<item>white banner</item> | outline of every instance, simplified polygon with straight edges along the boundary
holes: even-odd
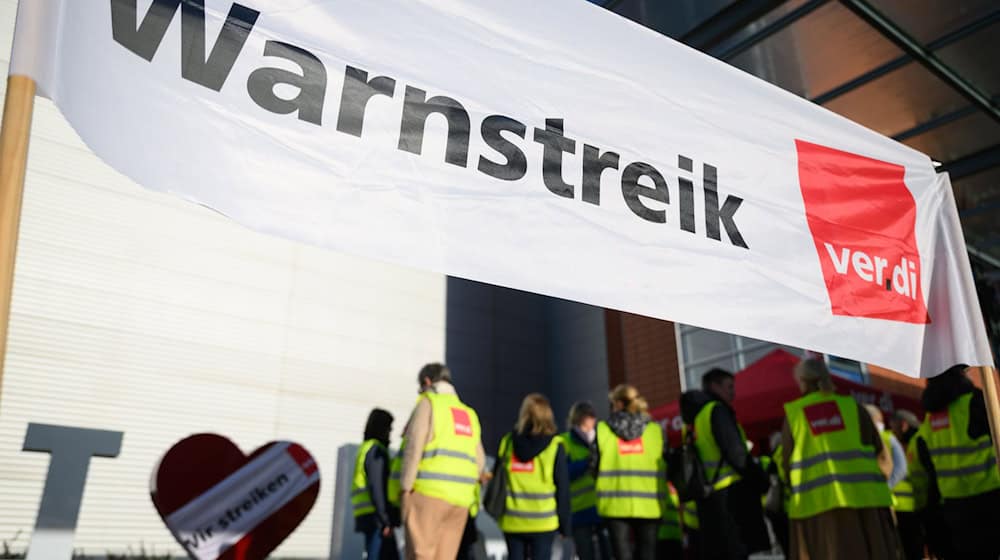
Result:
[[[171,532],[192,558],[200,560],[214,560],[278,510],[319,481],[320,475],[316,464],[309,454],[298,445],[287,442],[278,442],[228,477],[166,517],[164,521]]]
[[[583,0],[206,0],[21,1],[12,72],[34,76],[96,154],[147,188],[174,193],[213,208],[256,230],[404,265],[860,359],[913,375],[934,375],[956,362],[990,364],[991,356],[967,273],[966,258],[950,195],[926,156]]]

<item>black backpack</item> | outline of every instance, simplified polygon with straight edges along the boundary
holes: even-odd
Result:
[[[693,430],[686,430],[683,443],[681,447],[670,449],[667,455],[667,473],[668,479],[675,489],[681,502],[704,499],[713,492],[714,479],[718,477],[718,469],[711,482],[696,449],[694,442]]]

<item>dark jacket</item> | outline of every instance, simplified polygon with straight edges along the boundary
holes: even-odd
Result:
[[[977,439],[985,435],[990,436],[989,423],[983,394],[962,372],[962,368],[953,368],[934,378],[930,378],[921,398],[923,409],[929,413],[939,412],[947,409],[951,403],[964,395],[972,393],[969,405],[969,423],[967,434],[970,439]],[[941,500],[935,469],[926,442],[921,438],[917,442],[918,458],[929,476],[929,504],[938,504]]]
[[[693,425],[697,415],[704,407],[713,402],[720,404],[713,409],[711,419],[712,433],[719,447],[723,461],[727,463],[745,480],[766,490],[767,476],[750,454],[740,433],[734,410],[729,404],[709,393],[701,391],[688,391],[681,396],[680,405],[682,420],[687,425]],[[715,474],[710,472],[709,476]]]
[[[568,469],[569,479],[571,483],[588,474],[594,475],[596,471],[597,458],[596,439],[591,443],[586,442],[574,428],[569,431],[570,438],[578,444],[590,449],[589,455],[576,461],[568,460]],[[595,506],[576,512],[572,513],[572,523],[573,527],[591,526],[600,523],[601,519],[596,510],[596,506]]]
[[[387,452],[382,446],[374,445],[367,453],[364,460],[364,467],[367,478],[367,487],[376,512],[355,517],[355,532],[369,532],[393,525],[392,519],[396,517],[393,506],[388,503],[386,489],[389,476],[389,457]]]
[[[564,447],[560,444],[557,448],[553,472],[556,489],[556,497],[557,513],[559,521],[559,531],[562,535],[567,537],[571,535],[571,518],[570,481],[568,467],[568,461]],[[522,434],[515,431],[511,433],[513,453],[519,461],[526,462],[532,460],[548,447],[551,441],[558,436],[554,435],[542,435]]]
[[[732,559],[745,557],[750,553],[769,549],[770,541],[763,515],[761,497],[768,487],[768,477],[759,464],[749,453],[741,436],[734,411],[729,404],[706,392],[700,391],[688,391],[681,396],[680,405],[682,419],[686,425],[692,425],[698,413],[713,401],[720,404],[713,409],[710,420],[713,435],[720,449],[722,460],[730,465],[743,479],[723,490],[714,492],[697,503],[700,523],[703,557]]]

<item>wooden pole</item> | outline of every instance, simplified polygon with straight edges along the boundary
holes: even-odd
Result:
[[[994,369],[990,367],[979,367],[984,393],[985,401],[996,455],[1000,460],[1000,396],[998,396],[997,377]]]
[[[27,76],[13,75],[8,77],[0,138],[0,403],[2,403],[3,374],[5,361],[17,242],[23,196],[27,157],[36,86],[34,81]]]

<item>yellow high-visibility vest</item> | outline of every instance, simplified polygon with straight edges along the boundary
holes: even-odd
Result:
[[[368,487],[368,480],[364,465],[365,459],[369,451],[375,446],[385,450],[385,446],[377,440],[373,439],[368,439],[360,447],[357,454],[354,466],[351,489],[351,500],[354,517],[357,517],[362,515],[374,513],[375,509]]]
[[[988,433],[974,440],[968,437],[969,409],[972,393],[963,395],[951,403],[946,410],[935,413],[927,413],[919,434],[926,441],[942,498],[946,500],[978,495],[1000,488],[1000,472],[997,468],[997,459],[993,444]]]
[[[500,529],[505,533],[539,533],[556,531],[559,526],[556,497],[555,468],[556,457],[563,443],[560,437],[553,437],[549,444],[540,454],[529,460],[520,460],[513,452],[510,433],[501,440],[498,460],[503,460],[509,482],[509,490],[505,503],[505,510],[499,521]]]
[[[389,479],[387,483],[387,502],[399,508],[401,504],[401,471],[403,455],[405,451],[406,439],[403,438],[399,449],[390,461],[390,466]]]
[[[657,536],[659,540],[682,540],[682,531],[680,509],[680,502],[676,490],[668,484],[668,488],[667,497],[662,504],[663,514]]]
[[[663,456],[663,432],[656,422],[649,422],[640,438],[629,441],[620,439],[604,421],[597,424],[597,440],[600,453],[596,486],[598,512],[602,517],[617,518],[661,519],[662,515],[662,503],[666,496],[666,468]]]
[[[478,417],[474,410],[461,402],[456,395],[427,392],[423,395],[432,405],[433,436],[423,451],[413,489],[417,493],[443,500],[457,506],[471,508],[476,499],[476,488],[479,483],[479,473],[477,459],[477,448],[482,434]]]
[[[914,512],[922,510],[927,506],[929,485],[927,474],[917,455],[918,443],[918,436],[914,435],[907,444],[906,453],[908,469],[906,477],[893,490],[895,509],[900,512]]]
[[[879,468],[874,447],[861,445],[858,405],[852,398],[823,392],[813,392],[785,405],[785,413],[795,441],[788,466],[791,496],[788,507],[789,518],[804,519],[837,508],[890,507],[891,498],[887,480]]]
[[[570,486],[571,506],[572,513],[576,513],[596,506],[596,489],[595,480],[592,474],[588,472],[571,482]],[[590,448],[575,439],[570,431],[560,435],[569,461],[576,462],[590,457]]]
[[[715,407],[722,404],[718,401],[712,401],[704,406],[698,413],[693,424],[695,440],[695,447],[702,462],[709,480],[714,480],[713,489],[720,490],[725,488],[742,479],[732,466],[722,460],[721,450],[714,436],[711,425],[711,416]],[[737,424],[743,445],[746,446],[746,437],[742,427]]]

